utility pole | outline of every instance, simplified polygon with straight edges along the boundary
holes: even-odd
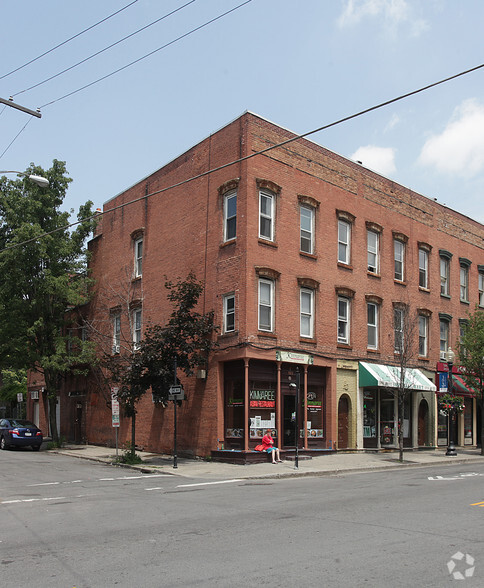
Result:
[[[27,108],[18,104],[14,102],[12,97],[11,96],[8,100],[0,97],[0,103],[11,107],[36,117],[39,118],[42,116],[39,109],[35,110],[35,111]]]

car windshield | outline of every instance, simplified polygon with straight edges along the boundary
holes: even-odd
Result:
[[[12,419],[10,421],[11,426],[24,427],[31,427],[36,428],[36,424],[35,426],[32,422],[26,420],[22,420]]]

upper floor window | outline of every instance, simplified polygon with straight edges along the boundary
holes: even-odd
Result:
[[[274,240],[274,226],[275,204],[275,195],[267,190],[260,190],[259,195],[259,237],[265,239],[272,241]]]
[[[394,279],[400,281],[404,281],[404,272],[405,250],[405,243],[398,239],[394,239]]]
[[[272,332],[274,323],[274,282],[271,280],[259,278],[259,300],[258,304],[259,308],[258,317],[258,326],[259,330]]]
[[[440,271],[441,293],[442,296],[450,296],[450,259],[440,256]]]
[[[397,353],[402,353],[404,346],[404,334],[405,316],[406,310],[402,307],[395,307],[394,310],[394,352]]]
[[[478,303],[480,307],[484,306],[484,271],[479,271],[478,278],[478,293],[479,299]]]
[[[141,277],[142,275],[143,248],[143,237],[138,237],[134,242],[134,273],[135,277]]]
[[[464,258],[460,258],[460,300],[463,302],[469,302],[469,268],[471,263],[468,259]]]
[[[379,307],[376,303],[368,302],[367,305],[367,345],[369,349],[378,349],[378,337]]]
[[[348,298],[339,296],[338,298],[337,321],[337,339],[339,343],[350,344],[350,301]]]
[[[313,207],[300,205],[300,250],[305,253],[314,254],[314,226],[315,210]]]
[[[223,207],[224,217],[224,241],[228,241],[236,238],[236,231],[237,209],[237,190],[232,190],[224,195]]]
[[[224,296],[223,303],[223,327],[224,333],[232,332],[235,331],[235,294],[228,294]]]
[[[428,316],[420,314],[419,317],[419,346],[418,350],[419,356],[426,357],[428,354],[428,323],[429,319]]]
[[[367,268],[369,272],[374,273],[379,273],[379,238],[380,236],[378,232],[371,230],[367,230]]]
[[[300,336],[302,337],[313,338],[314,334],[314,291],[307,288],[300,288]]]
[[[426,289],[428,289],[429,285],[429,277],[428,273],[429,269],[429,252],[425,249],[419,247],[419,287]]]
[[[349,265],[350,263],[350,256],[351,234],[351,224],[345,220],[338,220],[338,262]]]
[[[447,356],[447,352],[449,348],[449,344],[450,324],[449,319],[440,317],[440,359],[446,360]]]
[[[113,337],[112,342],[112,353],[115,354],[120,353],[121,337],[121,314],[117,313],[112,316]]]
[[[142,335],[142,309],[135,309],[132,314],[132,324],[133,344],[134,350],[138,349],[141,341]]]

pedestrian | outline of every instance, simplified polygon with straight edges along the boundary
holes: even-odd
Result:
[[[273,430],[268,429],[262,439],[261,445],[256,446],[255,450],[264,451],[271,454],[272,462],[273,464],[283,462],[280,458],[280,453],[279,448],[274,446],[274,441],[271,435]]]

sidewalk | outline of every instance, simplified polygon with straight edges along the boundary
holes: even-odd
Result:
[[[446,448],[441,449],[418,451],[405,451],[403,464],[398,462],[398,452],[372,453],[361,452],[355,453],[333,453],[307,459],[300,459],[296,470],[294,461],[287,461],[274,465],[270,462],[246,465],[238,465],[178,457],[177,468],[173,468],[173,457],[165,455],[136,451],[142,460],[142,464],[130,466],[121,466],[147,473],[160,473],[192,478],[217,479],[264,479],[306,476],[336,475],[340,473],[374,471],[387,469],[400,469],[404,467],[432,466],[437,465],[442,466],[460,464],[484,464],[484,456],[480,456],[480,449],[457,448],[457,456],[449,457],[445,455]],[[92,445],[75,445],[69,444],[62,448],[50,450],[49,452],[110,464],[116,459],[116,449]],[[119,458],[123,454],[120,449]]]

